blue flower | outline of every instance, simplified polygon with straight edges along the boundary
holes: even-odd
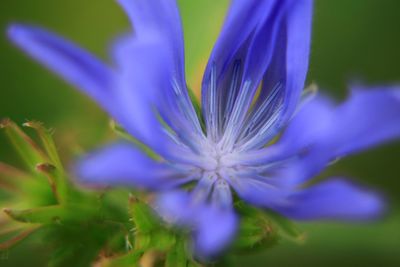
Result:
[[[193,229],[195,251],[201,256],[210,256],[221,251],[233,239],[237,226],[238,218],[232,205],[236,196],[253,205],[273,210],[293,219],[300,220],[332,219],[339,220],[360,220],[376,217],[381,211],[383,206],[379,196],[358,187],[340,178],[335,178],[304,188],[304,184],[335,160],[396,138],[400,137],[400,92],[393,87],[353,88],[347,101],[338,105],[327,97],[303,91],[308,67],[312,14],[312,0],[233,0],[220,36],[215,45],[205,71],[202,86],[201,112],[197,112],[189,94],[185,83],[183,37],[178,9],[174,0],[119,0],[134,25],[134,32],[117,40],[113,48],[114,65],[109,67],[73,44],[42,29],[25,25],[11,25],[9,35],[13,42],[29,54],[91,97],[115,119],[126,131],[153,151],[158,157],[151,157],[133,143],[118,142],[88,156],[78,165],[79,177],[86,183],[99,185],[130,186],[158,192],[158,199],[155,205],[166,221]]]

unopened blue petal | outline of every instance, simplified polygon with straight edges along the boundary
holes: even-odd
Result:
[[[143,152],[133,145],[125,142],[110,145],[81,159],[77,164],[75,169],[78,180],[81,183],[93,186],[126,186],[154,190],[168,188],[168,185],[174,184],[180,177],[171,169],[164,164],[156,161],[150,158]]]
[[[290,218],[298,220],[359,220],[372,219],[382,214],[384,207],[383,201],[380,196],[374,193],[367,191],[341,179],[332,179],[295,193],[288,198],[288,202],[286,206],[282,206],[277,210]]]
[[[31,56],[55,72],[61,77],[81,90],[86,94],[95,99],[101,106],[109,111],[118,108],[114,105],[111,85],[112,71],[106,66],[92,55],[68,41],[54,34],[34,26],[18,24],[13,24],[8,29],[8,36],[15,44]]]

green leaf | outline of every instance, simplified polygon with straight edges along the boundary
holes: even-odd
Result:
[[[111,267],[139,267],[139,262],[144,252],[145,251],[140,250],[136,250],[125,255],[112,258],[105,259],[103,265],[100,266]]]
[[[56,171],[56,167],[48,163],[41,163],[43,164],[38,164],[35,168],[46,176],[53,194],[56,199],[59,204],[60,202],[60,196],[58,190],[58,185],[57,187],[58,182],[56,176],[57,176]]]
[[[259,228],[258,235],[271,235],[272,240],[278,241],[279,238],[282,237],[301,244],[304,240],[304,233],[290,220],[282,216],[277,213],[270,210],[264,210],[255,208],[248,205],[241,201],[237,201],[235,205],[242,218],[241,228],[245,237],[247,232],[247,240],[250,244],[252,239],[256,240],[255,235],[250,233],[250,227]],[[241,238],[242,234],[238,237]]]
[[[187,262],[188,260],[186,254],[185,242],[182,240],[178,240],[175,245],[168,253],[166,258],[165,267],[185,267],[187,266]]]
[[[66,203],[69,191],[70,191],[68,185],[68,181],[63,172],[64,171],[61,171],[55,166],[49,163],[41,163],[37,165],[36,166],[36,170],[43,174],[47,179],[49,183],[51,189],[58,203],[63,204],[61,203]]]
[[[29,209],[23,210],[18,210],[6,208],[2,210],[11,218],[16,221],[26,223],[38,223],[42,224],[47,223],[52,223],[58,221],[65,216],[65,209],[61,206],[52,206],[36,208]]]
[[[290,220],[272,211],[265,211],[266,217],[278,228],[279,234],[289,240],[294,241],[298,243],[303,243],[305,239],[305,235],[303,231],[302,231]]]
[[[8,191],[14,192],[15,191],[20,191],[20,188],[18,188],[20,182],[22,182],[25,180],[30,178],[29,174],[10,165],[0,162],[0,189],[4,189]]]
[[[134,225],[135,232],[140,233],[149,233],[160,228],[160,222],[153,209],[143,202],[142,202],[135,198],[131,197],[130,202],[130,211],[131,219]]]
[[[27,229],[24,229],[18,232],[19,233],[9,239],[0,243],[0,250],[4,250],[8,249],[22,241],[33,233],[41,227],[39,226],[34,226]]]
[[[278,238],[277,231],[269,221],[265,219],[262,215],[256,214],[257,216],[248,217],[248,216],[242,218],[241,221],[238,235],[234,243],[233,248],[241,250],[248,250],[256,248],[262,248],[269,247],[274,245],[278,242]]]
[[[62,164],[57,150],[56,146],[52,137],[52,132],[44,127],[41,122],[30,121],[25,123],[24,122],[23,126],[35,129],[41,141],[46,152],[49,157],[51,162],[60,172],[64,172]]]
[[[23,124],[23,126],[35,129],[48,156],[50,164],[48,163],[41,164],[36,166],[36,169],[42,172],[47,177],[49,182],[50,182],[51,188],[55,196],[59,203],[65,203],[68,192],[68,182],[65,176],[65,172],[57,150],[56,146],[52,137],[51,131],[47,129],[39,122],[30,121]]]
[[[237,210],[241,216],[241,220],[238,234],[233,246],[234,249],[242,250],[246,251],[251,249],[262,248],[270,247],[276,244],[279,240],[278,230],[276,226],[267,217],[263,211],[254,207],[250,206],[241,201],[234,203]]]
[[[84,222],[91,218],[96,218],[97,211],[96,211],[95,207],[88,207],[84,205],[77,204],[75,205],[70,204],[68,205],[58,205],[41,207],[21,210],[6,208],[2,210],[11,218],[16,221],[26,223],[35,223],[44,224],[53,223],[76,222]]]
[[[78,243],[71,243],[62,245],[57,249],[51,253],[50,258],[47,264],[50,267],[62,267],[69,266],[80,267],[84,267],[93,266],[93,265],[101,250],[101,246],[105,244],[101,244],[77,242]]]
[[[42,150],[38,147],[36,143],[18,127],[15,123],[8,119],[3,119],[0,123],[0,128],[4,129],[6,134],[17,151],[20,156],[26,164],[28,168],[34,172],[35,170],[35,166],[39,163],[44,162],[48,162],[49,160]]]
[[[169,249],[175,245],[177,243],[174,235],[162,229],[161,230],[154,232],[150,234],[151,240],[150,244],[149,242],[149,246],[153,249],[164,251]]]

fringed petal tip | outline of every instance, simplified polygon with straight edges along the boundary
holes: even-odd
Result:
[[[23,23],[15,22],[9,24],[6,29],[6,33],[9,39],[15,43],[19,43],[22,39],[29,36],[32,32],[33,31],[42,29],[40,27],[26,23]]]
[[[22,24],[17,23],[13,23],[7,26],[7,28],[6,33],[9,38],[14,41],[14,40],[18,39],[18,35],[19,35],[23,26]]]
[[[115,110],[112,107],[113,101],[109,91],[109,87],[112,75],[110,68],[90,53],[79,47],[67,40],[51,32],[36,26],[16,23],[10,25],[7,29],[7,34],[10,40],[19,48],[31,57],[39,62],[43,65],[57,74],[66,81],[75,86],[80,90],[92,98],[105,109],[109,111]]]
[[[33,25],[20,23],[12,23],[8,25],[6,30],[6,34],[9,40],[15,45],[24,50],[25,50],[24,47],[34,39],[35,39],[35,32],[43,32],[43,30],[39,27]]]

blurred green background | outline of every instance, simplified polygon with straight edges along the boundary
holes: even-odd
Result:
[[[128,29],[127,18],[113,0],[1,0],[0,5],[0,48],[0,117],[9,117],[21,124],[28,119],[39,120],[55,129],[55,136],[62,152],[67,159],[76,145],[89,149],[107,141],[110,137],[107,116],[92,102],[11,46],[5,35],[6,25],[15,21],[39,24],[68,37],[106,60],[112,39]],[[373,150],[341,161],[328,170],[328,174],[349,176],[363,183],[376,188],[386,194],[390,207],[387,217],[378,222],[363,224],[318,223],[301,225],[308,237],[305,244],[299,245],[284,242],[271,250],[258,252],[253,255],[239,255],[235,266],[400,266],[400,145],[398,141]],[[400,81],[400,0],[316,0],[313,40],[309,81],[318,83],[321,90],[341,99],[346,96],[346,84],[355,80],[370,84],[392,84]],[[192,88],[198,89],[204,64],[217,36],[228,4],[228,0],[179,0],[185,31],[188,82]],[[6,257],[0,257],[0,266],[45,266],[45,248],[33,239],[30,244],[8,251]],[[0,160],[13,163],[16,159],[2,134],[0,134]]]

